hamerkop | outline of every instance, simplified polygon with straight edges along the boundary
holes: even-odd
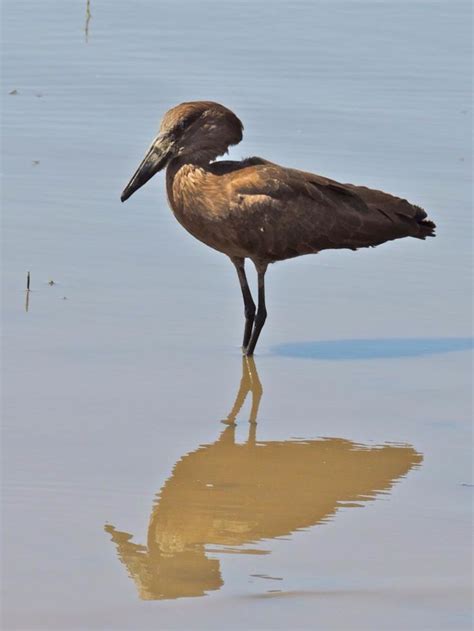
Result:
[[[183,103],[169,110],[163,118],[158,136],[154,140],[139,167],[122,193],[121,200],[125,201],[155,174],[166,166],[166,180],[169,203],[178,221],[197,239],[228,256],[236,267],[245,306],[244,354],[252,355],[266,318],[264,279],[268,264],[302,255],[316,253],[326,249],[373,247],[387,241],[410,236],[421,239],[434,235],[435,224],[428,220],[425,210],[405,200],[380,191],[350,184],[343,184],[318,175],[280,166],[258,157],[253,157],[238,161],[213,161],[242,139],[243,124],[232,111],[215,102],[198,101]],[[244,266],[246,257],[253,261],[258,275],[258,307],[257,311],[247,280]]]

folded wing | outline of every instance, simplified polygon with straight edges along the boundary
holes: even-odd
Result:
[[[250,158],[235,169],[231,165],[239,163],[221,163],[219,175],[225,175],[230,184],[228,188],[232,195],[230,202],[231,214],[240,225],[239,234],[243,230],[247,237],[249,251],[261,250],[263,258],[279,260],[326,249],[346,248],[351,249],[375,246],[387,241],[409,236],[422,239],[434,235],[435,224],[428,220],[425,211],[403,199],[375,190],[350,184],[343,184],[317,175],[283,167],[258,158]]]

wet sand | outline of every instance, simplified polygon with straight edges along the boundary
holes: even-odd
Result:
[[[5,69],[2,77],[4,173],[2,247],[3,289],[3,629],[470,629],[472,485],[470,265],[471,256],[469,3],[274,2],[270,20],[267,3],[133,3],[91,3],[86,43],[86,2],[7,2],[3,11]],[[162,111],[179,101],[210,98],[232,107],[245,123],[244,143],[232,150],[232,157],[257,154],[278,162],[397,193],[427,208],[439,227],[436,240],[395,242],[369,251],[326,253],[273,266],[268,273],[268,319],[253,366],[241,361],[239,345],[243,325],[240,292],[232,265],[185,234],[167,208],[161,176],[122,206],[118,197],[153,134]],[[32,272],[27,312],[25,288],[27,270]]]

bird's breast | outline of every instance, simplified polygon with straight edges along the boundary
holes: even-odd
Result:
[[[209,246],[230,256],[270,262],[317,251],[310,240],[311,213],[300,207],[297,196],[290,205],[286,199],[279,199],[273,194],[275,186],[269,188],[267,179],[261,183],[259,173],[246,174],[246,178],[236,178],[234,173],[214,173],[209,169],[190,164],[185,164],[178,167],[170,165],[167,171],[167,188],[169,203],[178,221],[196,238]]]
[[[167,175],[167,191],[169,204],[175,216],[184,228],[196,238],[209,246],[230,256],[244,257],[249,255],[232,212],[232,200],[225,179],[214,175],[203,168],[192,164],[186,164],[176,168],[168,168]]]

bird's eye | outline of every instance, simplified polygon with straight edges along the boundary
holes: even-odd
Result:
[[[180,120],[175,126],[174,130],[177,132],[182,132],[193,124],[197,120],[200,118],[202,112],[198,111],[197,112],[193,112],[189,114]]]

